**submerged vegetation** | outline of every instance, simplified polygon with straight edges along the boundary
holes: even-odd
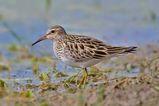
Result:
[[[77,77],[77,74],[71,75],[65,72],[61,72],[56,69],[54,60],[49,56],[36,56],[31,53],[27,47],[22,47],[13,43],[12,45],[8,46],[8,51],[16,58],[6,58],[1,52],[0,57],[1,62],[6,61],[8,62],[8,65],[4,64],[0,64],[0,68],[1,72],[14,73],[14,68],[19,64],[24,62],[28,64],[27,66],[32,72],[33,76],[28,78],[22,84],[21,80],[25,80],[23,79],[14,80],[12,76],[0,79],[0,104],[10,106],[8,105],[13,104],[16,106],[27,105],[38,106],[42,106],[63,105],[65,106],[73,104],[79,106],[89,105],[87,106],[108,105],[136,105],[151,106],[149,105],[157,106],[159,97],[159,53],[159,47],[154,45],[150,45],[146,47],[142,47],[137,53],[119,57],[111,60],[110,62],[104,62],[99,65],[91,67],[89,70],[89,80],[85,89],[79,88],[77,86],[81,78],[81,72]],[[129,76],[126,73],[121,75],[117,72],[126,72],[132,74],[135,69],[140,70],[135,75]],[[35,79],[39,83],[33,83]],[[106,64],[109,65],[106,67],[102,67]],[[117,75],[112,76],[114,72]],[[45,68],[40,67],[44,66]]]

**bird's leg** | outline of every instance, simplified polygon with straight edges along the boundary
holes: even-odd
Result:
[[[86,84],[88,79],[87,80],[88,74],[86,67],[85,69],[84,67],[84,71],[83,82],[84,87],[85,85]]]
[[[81,85],[81,84],[85,87],[86,84],[88,79],[87,80],[88,74],[87,69],[85,68],[82,70],[84,71],[82,79],[78,86],[79,88]]]

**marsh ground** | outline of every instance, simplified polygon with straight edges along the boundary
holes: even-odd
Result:
[[[26,47],[22,47],[14,45],[9,45],[8,50],[13,56],[14,54],[14,59],[7,60],[5,56],[1,53],[1,61],[6,64],[1,64],[1,76],[3,77],[0,81],[0,104],[3,106],[53,106],[66,106],[70,105],[81,106],[97,106],[101,105],[110,106],[158,106],[159,92],[159,53],[159,47],[154,45],[150,45],[145,47],[140,48],[137,53],[118,57],[113,59],[108,62],[105,62],[102,63],[89,69],[89,81],[86,88],[82,89],[77,87],[78,81],[80,79],[81,75],[70,81],[70,80],[74,74],[67,73],[66,71],[59,71],[55,70],[56,66],[53,60],[48,56],[40,56],[38,57],[30,53]],[[32,67],[32,68],[25,71],[23,75],[19,71],[15,72],[12,72],[12,68],[15,66],[24,63],[29,63],[23,67]],[[71,82],[66,84],[65,81]],[[106,63],[109,65],[106,67]],[[27,71],[32,70],[31,72]],[[43,68],[39,67],[43,66]]]

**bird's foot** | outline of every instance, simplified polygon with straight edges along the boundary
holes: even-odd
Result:
[[[84,69],[84,71],[82,79],[78,85],[76,86],[79,88],[85,88],[86,85],[88,81],[88,74],[86,69]]]

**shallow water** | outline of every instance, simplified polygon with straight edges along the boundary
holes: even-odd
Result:
[[[117,45],[138,46],[155,43],[159,42],[159,5],[158,7],[159,1],[155,0],[121,0],[123,1],[111,0],[108,1],[104,0],[89,0],[85,1],[71,0],[64,0],[60,1],[56,0],[50,0],[50,2],[44,0],[40,2],[37,0],[0,0],[0,52],[9,60],[15,56],[7,50],[5,46],[14,43],[29,46],[30,52],[36,55],[52,55],[52,45],[51,41],[44,41],[33,47],[30,46],[35,40],[44,34],[49,26],[58,24],[64,26],[64,27],[68,33],[72,33],[83,34],[100,39],[113,45]],[[19,83],[25,84],[28,79],[32,79],[33,83],[37,84],[39,81],[33,74],[29,64],[26,61],[26,64],[19,64],[14,67],[10,74],[10,80],[14,79],[15,80],[20,79]],[[70,69],[70,74],[78,72],[73,69],[69,68],[66,70],[64,65],[61,63],[57,65],[57,69],[65,72]],[[8,79],[8,72],[0,72],[0,78]],[[112,75],[122,76],[123,75],[130,76],[134,74],[120,72],[122,73],[112,73]],[[20,43],[13,35],[12,30],[20,39]],[[38,50],[41,49],[42,51]]]

